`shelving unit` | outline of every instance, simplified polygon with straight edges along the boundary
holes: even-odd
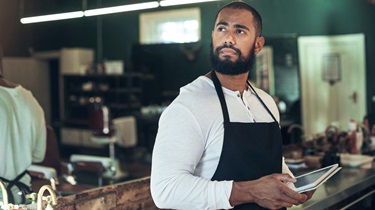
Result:
[[[143,75],[140,73],[127,73],[120,75],[105,75],[101,74],[89,75],[63,75],[63,112],[62,114],[64,127],[73,127],[88,128],[88,111],[91,103],[101,101],[102,103],[110,108],[113,117],[127,115],[140,110],[142,93],[142,81]]]

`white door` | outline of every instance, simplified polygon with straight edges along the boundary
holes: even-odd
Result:
[[[365,54],[365,38],[363,34],[354,34],[352,35],[324,36],[304,36],[298,38],[299,57],[301,82],[301,95],[302,121],[305,134],[309,135],[324,132],[327,126],[332,124],[337,126],[341,129],[347,130],[349,120],[352,119],[361,122],[366,113]]]

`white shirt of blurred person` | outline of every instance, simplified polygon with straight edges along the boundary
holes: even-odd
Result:
[[[46,149],[46,128],[44,111],[39,104],[30,91],[21,86],[6,79],[2,76],[1,65],[0,66],[0,146],[0,177],[7,186],[11,183],[13,185],[8,193],[9,203],[16,204],[26,203],[25,194],[29,193],[31,188],[31,177],[26,172],[26,170],[34,161],[35,163],[43,161]],[[2,200],[2,194],[0,191],[0,200]],[[12,192],[9,196],[10,191]]]

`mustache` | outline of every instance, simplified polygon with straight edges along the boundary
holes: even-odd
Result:
[[[234,50],[238,55],[241,55],[241,51],[239,49],[232,47],[234,46],[230,46],[222,45],[224,46],[217,47],[215,51],[217,52],[215,53],[219,53],[222,49],[227,48]]]

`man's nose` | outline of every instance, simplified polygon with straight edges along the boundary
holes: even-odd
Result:
[[[234,45],[235,43],[234,34],[232,32],[228,32],[224,38],[223,44],[228,45]]]

